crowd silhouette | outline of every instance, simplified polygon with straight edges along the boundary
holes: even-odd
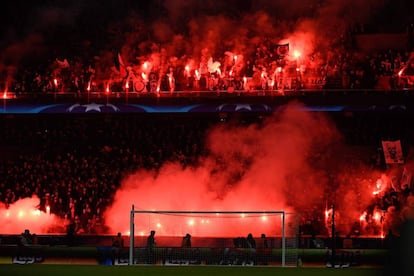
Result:
[[[294,60],[286,55],[278,56],[276,48],[279,46],[263,40],[257,47],[256,52],[239,62],[236,54],[226,51],[211,64],[213,59],[210,53],[204,53],[209,60],[193,68],[188,68],[184,61],[173,63],[166,63],[158,68],[145,71],[141,68],[146,64],[138,64],[126,66],[125,73],[120,73],[114,62],[114,71],[110,76],[100,75],[93,60],[83,60],[79,57],[69,57],[70,62],[57,59],[43,68],[27,66],[19,69],[15,79],[4,84],[7,91],[21,97],[27,94],[36,95],[42,95],[50,93],[73,93],[79,95],[90,93],[121,92],[152,93],[173,92],[216,91],[258,91],[265,90],[276,91],[306,89],[310,90],[333,89],[377,89],[384,90],[412,88],[414,84],[412,77],[414,74],[411,49],[402,50],[398,49],[379,50],[372,53],[366,53],[338,48],[325,53],[315,51],[307,56],[301,57],[300,61]],[[161,46],[155,46],[152,55],[160,56],[165,55]],[[165,56],[164,60],[173,58]],[[202,66],[206,67],[203,73]],[[202,53],[200,59],[204,59]]]
[[[102,215],[105,210],[113,201],[115,192],[120,186],[123,177],[140,169],[157,170],[167,161],[178,162],[184,168],[188,166],[196,166],[200,157],[208,154],[204,141],[209,128],[216,125],[230,123],[217,116],[209,114],[200,115],[196,117],[184,114],[162,116],[158,115],[112,115],[96,116],[88,114],[76,116],[61,115],[53,116],[14,116],[1,121],[3,134],[0,138],[0,143],[3,153],[0,162],[0,201],[6,208],[21,199],[35,195],[40,198],[40,210],[48,211],[65,220],[71,227],[73,233],[79,234],[86,233],[92,234],[106,233],[105,225]],[[346,141],[350,145],[369,149],[361,152],[360,157],[352,156],[352,162],[360,162],[377,169],[384,170],[384,160],[378,145],[382,139],[400,138],[403,143],[410,140],[411,134],[404,120],[378,120],[377,116],[355,119],[351,119],[346,116],[332,115],[343,133]],[[400,184],[397,180],[397,189],[384,190],[371,205],[371,211],[378,209],[386,211],[391,207],[398,209],[412,197],[411,183]],[[323,214],[318,206],[311,206],[303,214],[303,231],[307,234],[325,234]],[[237,119],[239,124],[259,123],[262,119],[262,115],[250,115],[249,123],[241,118]],[[359,175],[358,183],[376,182],[363,172],[348,175]],[[345,175],[338,176],[332,183],[354,183],[356,179],[347,179]],[[61,225],[59,229],[50,229],[56,232],[66,231],[67,225]],[[332,186],[329,194],[341,193]],[[398,136],[389,136],[391,132]]]

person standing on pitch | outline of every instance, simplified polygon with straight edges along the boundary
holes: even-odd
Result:
[[[155,248],[156,244],[155,237],[155,231],[153,230],[151,230],[150,234],[147,238],[146,248],[147,254],[147,263],[150,264],[154,264],[155,262]]]
[[[183,237],[182,242],[182,247],[185,248],[191,248],[191,235],[188,233]]]

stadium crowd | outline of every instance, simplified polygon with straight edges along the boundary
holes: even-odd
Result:
[[[117,120],[113,118],[106,118],[102,123],[97,119],[59,117],[57,120],[49,119],[18,118],[4,121],[7,125],[2,126],[5,132],[1,139],[3,148],[19,148],[18,153],[4,154],[0,164],[0,200],[6,207],[20,199],[36,195],[41,199],[40,210],[46,210],[46,206],[50,206],[50,212],[76,223],[76,232],[92,233],[105,231],[99,228],[102,212],[111,202],[123,176],[140,168],[156,169],[166,160],[180,161],[183,166],[194,163],[196,157],[202,153],[203,136],[202,132],[205,127],[194,122],[181,120],[178,124],[168,119],[163,119],[158,123],[137,119]]]
[[[368,20],[363,20],[345,11],[350,8],[342,3],[325,3],[314,1],[307,7],[291,14],[285,11],[284,3],[271,3],[267,6],[250,1],[246,3],[223,3],[219,10],[211,3],[189,2],[181,15],[183,21],[168,17],[171,7],[158,1],[139,4],[129,4],[128,8],[110,3],[94,5],[79,15],[78,21],[69,26],[56,22],[59,28],[53,29],[48,28],[39,30],[48,45],[39,45],[34,42],[31,50],[25,51],[12,40],[4,43],[5,57],[0,62],[2,71],[0,87],[6,91],[18,94],[33,93],[68,92],[77,93],[115,91],[143,92],[211,90],[260,90],[340,88],[345,89],[369,89],[386,86],[390,88],[412,86],[411,80],[399,81],[398,74],[409,62],[413,48],[414,26],[408,3],[384,3],[377,5],[383,8],[382,15],[373,16]],[[397,33],[406,35],[406,41],[397,41],[398,49],[380,46],[374,51],[361,51],[355,41],[357,35],[367,33]],[[337,25],[335,12],[325,14],[324,4],[336,11],[343,22]],[[20,14],[26,14],[28,18],[32,16],[28,5],[27,10],[17,9]],[[89,15],[95,13],[102,15],[99,21]],[[373,8],[371,4],[361,3],[358,7],[369,6],[369,12]],[[3,23],[13,23],[16,18],[12,16]],[[50,7],[58,8],[61,3],[49,3]],[[21,20],[16,28],[24,26],[25,20]],[[107,13],[113,9],[120,13]],[[390,83],[384,84],[382,79],[386,79]],[[17,56],[9,60],[6,56]]]
[[[165,49],[154,43],[151,49],[151,55],[157,55],[160,59],[175,60],[144,71],[145,63],[130,66],[120,65],[118,59],[111,66],[111,73],[104,73],[99,70],[94,59],[83,59],[78,56],[69,57],[62,60],[57,59],[42,68],[38,65],[34,67],[27,66],[19,69],[16,79],[12,81],[6,89],[18,95],[23,95],[27,93],[46,93],[63,92],[84,94],[90,92],[147,92],[151,93],[166,92],[195,91],[235,91],[301,89],[381,89],[412,88],[414,84],[411,77],[414,73],[411,61],[412,55],[410,49],[404,50],[388,49],[368,54],[337,48],[327,53],[315,52],[308,56],[298,57],[293,60],[288,54],[280,54],[279,48],[286,45],[276,45],[266,41],[262,41],[250,57],[244,57],[225,51],[223,56],[212,63],[210,54],[207,49],[201,55],[201,59],[209,61],[200,62],[200,67],[190,68],[183,63],[186,61],[176,61],[176,58],[166,56]]]
[[[2,119],[1,126],[3,133],[0,138],[1,149],[3,153],[0,159],[0,203],[6,207],[21,199],[35,195],[40,198],[40,209],[45,211],[48,205],[51,212],[74,226],[74,233],[106,233],[102,215],[105,209],[112,204],[115,192],[120,186],[123,177],[139,169],[156,170],[167,161],[179,162],[183,166],[195,166],[200,157],[207,154],[204,142],[208,128],[214,125],[229,123],[218,116],[174,115],[165,116],[149,115],[145,116],[123,115],[85,115],[30,116],[18,115]],[[404,121],[398,123],[394,120],[379,120],[377,116],[355,119],[340,115],[336,120],[349,145],[369,148],[369,155],[361,155],[359,161],[353,156],[353,162],[360,162],[379,169],[384,169],[383,153],[377,151],[379,140],[393,138],[390,134],[405,135],[401,141],[408,140],[410,134]],[[304,212],[303,225],[304,234],[326,234],[323,214],[320,207],[309,206],[309,212]],[[392,205],[397,208],[411,195],[411,186],[407,186],[403,191],[387,191],[371,206],[385,210]],[[244,124],[261,121],[261,117],[255,114],[247,121],[239,118],[239,123]],[[66,231],[66,225],[61,225],[56,229],[49,230],[59,232]],[[355,181],[350,179],[337,179],[333,182],[340,182]],[[359,172],[362,184],[364,172]],[[375,179],[365,179],[365,181],[375,181]]]

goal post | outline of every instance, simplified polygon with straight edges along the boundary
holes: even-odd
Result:
[[[129,265],[138,264],[148,264],[177,265],[194,264],[217,265],[258,265],[297,266],[297,234],[299,227],[291,214],[284,211],[199,211],[177,210],[137,210],[132,206],[130,213]],[[155,231],[156,248],[152,249],[147,249],[147,238],[151,231]],[[192,244],[185,247],[182,243],[186,236],[190,236]],[[153,255],[154,261],[149,260],[149,254]],[[249,235],[254,240],[249,242]],[[148,252],[153,249],[153,253]]]

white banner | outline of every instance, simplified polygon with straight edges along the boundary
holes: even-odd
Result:
[[[400,140],[396,140],[398,141],[382,141],[383,150],[386,164],[402,164],[404,163],[404,159]]]

